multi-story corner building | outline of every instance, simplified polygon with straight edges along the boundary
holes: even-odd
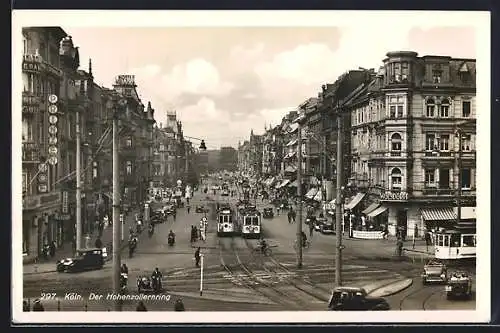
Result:
[[[283,140],[281,126],[277,124],[277,126],[267,129],[263,136],[263,146],[262,151],[263,155],[262,160],[262,166],[263,174],[268,177],[265,182],[267,186],[271,186],[275,181],[277,176],[281,171],[281,166],[283,157],[282,153],[283,149]]]
[[[56,109],[52,110],[58,121],[51,128],[51,132],[56,132],[64,128],[63,112],[57,109],[58,100],[60,96],[59,89],[62,83],[63,73],[60,69],[60,61],[59,50],[60,42],[66,35],[65,31],[60,28],[33,28],[22,28],[23,46],[22,78],[23,82],[22,105],[22,179],[23,205],[23,252],[27,260],[35,258],[40,252],[44,242],[55,240],[58,245],[62,245],[64,221],[56,218],[62,208],[68,209],[68,195],[65,196],[65,207],[62,206],[63,200],[61,190],[57,185],[60,179],[66,175],[63,163],[57,163],[66,152],[61,150],[61,140],[51,139],[52,146],[56,147],[56,151],[52,150],[52,155],[57,158],[54,164],[46,163],[49,155],[49,105],[56,105]],[[56,95],[52,99],[53,104],[49,102],[49,96]]]
[[[282,181],[277,185],[277,189],[282,189],[286,186],[291,186],[296,187],[296,173],[298,165],[297,149],[298,145],[298,124],[296,121],[299,114],[297,111],[290,111],[282,120],[280,125],[283,145],[281,145],[282,149],[280,156],[282,156],[279,177]]]
[[[399,230],[408,235],[422,235],[422,230],[453,225],[460,225],[463,221],[457,221],[457,202],[462,207],[474,207],[476,203],[476,137],[475,120],[476,68],[474,59],[459,59],[443,56],[419,56],[414,52],[389,52],[377,76],[359,92],[347,107],[350,111],[352,123],[352,166],[354,179],[358,189],[369,192],[368,205],[372,212],[364,212],[375,219],[385,213],[386,218],[378,222],[387,223],[391,234]],[[475,216],[462,215],[462,219],[475,219]]]
[[[232,147],[221,147],[219,157],[219,165],[220,169],[230,171],[234,171],[237,169],[238,157],[238,153],[236,149]]]
[[[299,108],[303,113],[307,120],[303,127],[304,160],[304,183],[307,186],[317,186],[318,184],[317,177],[320,176],[320,155],[323,142],[321,135],[321,115],[318,111],[317,105],[319,98],[309,98],[300,105]]]

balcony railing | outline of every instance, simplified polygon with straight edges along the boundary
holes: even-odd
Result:
[[[456,192],[456,190],[449,188],[437,188],[427,187],[423,189],[422,194],[428,196],[450,196],[455,194]]]

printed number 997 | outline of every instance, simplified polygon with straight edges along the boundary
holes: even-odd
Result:
[[[41,300],[49,300],[56,299],[56,293],[41,293]]]

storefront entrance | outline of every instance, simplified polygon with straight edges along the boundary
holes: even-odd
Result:
[[[397,212],[396,218],[397,226],[396,230],[397,234],[398,236],[398,234],[405,240],[407,236],[407,210],[405,209],[398,209]]]

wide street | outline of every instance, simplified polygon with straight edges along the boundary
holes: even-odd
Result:
[[[135,281],[138,275],[151,273],[157,266],[163,273],[163,282],[171,299],[167,301],[147,301],[146,305],[150,311],[172,311],[174,299],[182,298],[188,311],[300,310],[325,310],[334,281],[335,236],[314,232],[311,247],[303,251],[303,269],[296,269],[296,253],[293,246],[296,235],[297,224],[287,222],[286,213],[263,221],[264,236],[272,248],[272,256],[267,257],[253,251],[257,244],[258,240],[245,240],[239,237],[218,239],[215,232],[215,201],[235,203],[236,197],[221,197],[219,192],[214,196],[210,190],[207,195],[198,190],[191,201],[191,211],[188,215],[186,208],[179,209],[175,221],[171,215],[166,222],[157,226],[154,234],[150,239],[145,231],[141,236],[137,250],[133,258],[129,258],[125,249],[121,258],[129,267],[128,292],[136,293]],[[390,254],[391,245],[365,241],[345,239],[344,244],[342,274],[343,284],[349,286],[362,286],[372,295],[385,297],[393,310],[473,309],[476,301],[447,301],[444,294],[444,286],[421,286],[420,275],[423,265],[421,261],[395,260]],[[56,293],[57,299],[43,301],[46,310],[79,311],[105,311],[113,308],[112,301],[97,301],[87,300],[91,293],[107,295],[112,289],[112,265],[109,261],[102,270],[72,274],[52,272],[24,274],[24,297],[32,300],[46,293]],[[199,203],[209,207],[209,226],[206,241],[191,245],[189,240],[191,225],[198,225],[203,214],[194,212]],[[200,296],[200,269],[195,267],[193,254],[197,246],[203,247],[204,267],[203,296]],[[167,235],[171,229],[176,233],[176,244],[172,247],[167,246]],[[83,296],[83,300],[64,300],[66,293],[77,293]],[[136,302],[124,301],[123,310],[134,311]],[[260,210],[268,205],[258,199],[257,205]],[[384,260],[379,253],[389,253]],[[304,229],[308,235],[307,225]]]

